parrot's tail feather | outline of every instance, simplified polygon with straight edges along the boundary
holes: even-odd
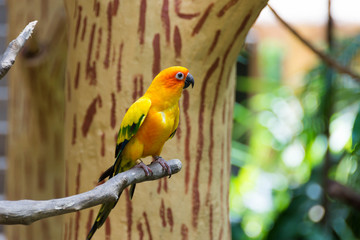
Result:
[[[130,195],[130,199],[132,199],[135,191],[136,184],[132,184],[130,188],[129,195]]]
[[[98,227],[96,224],[94,224],[88,234],[86,240],[90,240],[96,231]]]
[[[104,173],[102,173],[98,180],[98,182],[100,182],[104,180],[108,177],[111,178],[113,174],[114,169],[114,165],[113,165],[107,169]]]
[[[87,236],[86,240],[90,240],[98,228],[100,228],[105,222],[112,209],[114,208],[118,201],[117,201],[109,203],[103,204],[100,209],[98,214],[92,227]],[[119,199],[122,192],[121,191],[118,197],[118,198]]]

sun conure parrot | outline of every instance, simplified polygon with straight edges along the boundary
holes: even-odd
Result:
[[[151,170],[140,159],[148,156],[152,156],[156,162],[159,162],[163,168],[171,175],[171,170],[167,163],[160,155],[163,147],[166,141],[174,136],[178,126],[179,120],[179,100],[182,94],[182,90],[194,84],[194,79],[187,68],[178,66],[174,66],[161,71],[153,80],[151,84],[143,96],[130,106],[125,115],[122,121],[118,135],[115,153],[115,163],[100,176],[99,181],[101,181],[108,177],[110,178],[121,172],[128,170],[134,166],[143,168],[147,176]],[[112,209],[117,203],[115,202],[103,204],[89,233],[86,239],[91,239],[96,230],[102,226]],[[135,188],[135,184],[131,186],[130,195],[132,198]],[[121,194],[120,191],[118,200]]]

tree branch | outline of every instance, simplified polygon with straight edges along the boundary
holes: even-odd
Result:
[[[116,201],[118,197],[118,193],[124,190],[128,186],[134,183],[138,183],[146,181],[155,180],[169,175],[168,174],[159,163],[153,163],[149,166],[153,173],[152,175],[146,176],[142,168],[133,168],[127,171],[118,174],[103,184],[96,187],[89,191],[75,195],[63,198],[40,201],[32,200],[6,201],[0,201],[0,224],[30,224],[38,220],[45,218],[64,214],[77,211],[95,206],[101,204],[109,202]],[[166,161],[170,167],[173,175],[174,174],[180,171],[182,166],[181,161],[177,159]]]
[[[31,35],[35,26],[37,23],[37,21],[31,21],[18,36],[15,40],[11,41],[8,46],[3,55],[1,56],[0,61],[0,79],[2,79],[13,65],[15,61],[15,59],[17,55],[24,45],[26,41]]]
[[[332,180],[328,180],[327,187],[328,187],[327,191],[328,191],[329,196],[333,198],[343,202],[353,207],[358,210],[360,210],[360,194],[356,192],[350,188],[343,185],[337,182]]]
[[[360,76],[348,68],[344,66],[343,66],[326,54],[317,49],[308,41],[301,36],[297,31],[281,18],[273,8],[268,4],[269,9],[270,9],[278,20],[291,32],[305,45],[320,58],[321,58],[323,62],[334,69],[338,72],[344,74],[346,74],[358,81],[360,81]]]

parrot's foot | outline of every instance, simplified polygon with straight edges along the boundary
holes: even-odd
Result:
[[[134,167],[138,168],[142,168],[144,171],[146,176],[149,176],[150,174],[152,175],[153,173],[151,169],[144,163],[141,161],[141,162],[134,166]]]
[[[162,166],[164,170],[166,170],[169,175],[169,179],[170,178],[172,173],[171,169],[166,160],[165,161],[162,157],[158,156],[154,156],[153,159],[154,157],[154,161],[152,162],[156,162],[158,163]]]

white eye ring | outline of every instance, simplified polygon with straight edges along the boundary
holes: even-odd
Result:
[[[184,78],[184,74],[182,72],[178,72],[175,76],[178,80],[182,80]]]

